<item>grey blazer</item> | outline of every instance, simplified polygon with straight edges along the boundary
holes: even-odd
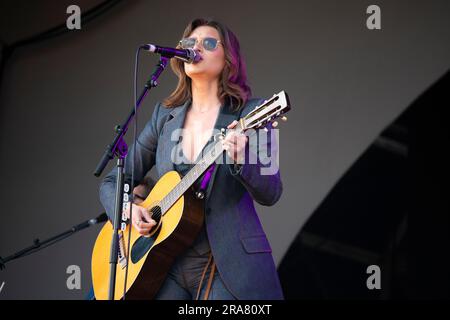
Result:
[[[270,175],[261,175],[261,168],[268,166],[267,161],[268,157],[266,148],[272,151],[271,158],[273,158],[275,147],[268,134],[268,144],[260,144],[258,162],[253,164],[245,163],[239,168],[228,162],[216,165],[206,193],[205,202],[205,221],[208,238],[218,271],[225,285],[237,299],[283,299],[283,294],[272,255],[272,251],[255,209],[253,200],[268,207],[276,203],[282,194],[282,186],[279,170]],[[152,117],[139,136],[136,144],[135,185],[143,178],[155,164],[158,178],[174,168],[171,158],[171,152],[179,141],[171,135],[174,131],[183,127],[186,113],[190,105],[190,100],[183,105],[173,108],[168,108],[159,103],[155,107]],[[113,220],[116,179],[116,169],[113,169],[103,180],[100,187],[100,199],[109,217]],[[239,114],[232,112],[227,102],[223,105],[216,122],[216,129],[225,128],[234,120],[247,114],[264,100],[251,98]],[[125,164],[125,176],[131,178],[131,161],[134,149],[130,148]],[[248,149],[250,149],[255,139],[249,138]]]

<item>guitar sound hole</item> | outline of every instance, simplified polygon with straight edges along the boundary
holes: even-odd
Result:
[[[161,208],[160,206],[156,206],[152,208],[151,207],[150,211],[152,219],[158,224],[160,220],[162,215]]]

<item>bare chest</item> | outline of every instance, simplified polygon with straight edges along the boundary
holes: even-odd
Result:
[[[207,114],[203,115],[194,115],[188,112],[185,121],[182,134],[183,137],[182,142],[182,146],[183,152],[186,158],[192,162],[197,158],[199,154],[210,138],[213,133],[214,126],[217,118],[218,112],[211,112]]]

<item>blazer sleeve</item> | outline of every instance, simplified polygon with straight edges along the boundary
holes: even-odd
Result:
[[[246,152],[245,161],[242,165],[229,164],[230,174],[240,181],[255,201],[262,205],[269,206],[273,205],[278,201],[281,196],[283,188],[278,165],[278,150],[277,146],[278,132],[276,129],[269,129],[267,133],[262,129],[254,130],[250,130],[250,134],[248,134],[248,142],[246,146]]]
[[[161,106],[159,102],[155,108],[151,117],[140,134],[136,142],[136,147],[134,175],[134,186],[140,183],[140,182],[151,168],[155,165],[155,159],[158,141],[158,118]],[[117,167],[114,167],[105,177],[101,182],[99,192],[100,196],[100,200],[110,220],[113,221],[114,217],[115,195],[117,176]],[[131,184],[132,170],[132,162],[134,149],[132,145],[125,159],[124,172],[124,182]]]

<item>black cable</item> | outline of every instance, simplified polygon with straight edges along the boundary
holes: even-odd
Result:
[[[45,40],[54,37],[64,34],[71,31],[67,29],[66,23],[57,26],[49,29],[38,34],[22,40],[20,40],[10,45],[13,49]],[[106,0],[93,8],[89,10],[81,15],[81,22],[83,25],[88,23],[94,19],[110,9],[122,0]]]
[[[131,238],[132,220],[132,209],[134,201],[133,202],[134,192],[133,194],[134,186],[135,160],[136,152],[137,130],[138,121],[137,120],[138,116],[137,109],[137,79],[139,60],[139,55],[141,48],[140,46],[136,51],[135,56],[134,79],[133,87],[134,87],[133,94],[134,100],[133,98],[134,104],[134,121],[133,144],[132,167],[131,180],[131,184],[130,191],[131,189],[130,204],[130,215],[129,219],[128,242],[126,252],[127,263],[126,266],[124,284],[124,289],[123,300],[125,300],[128,271],[130,251]]]
[[[69,32],[65,23],[44,31],[36,35],[15,42],[11,44],[2,43],[2,54],[0,62],[0,93],[1,91],[2,85],[3,72],[5,68],[6,62],[12,55],[17,48],[33,44],[55,37],[62,35]],[[81,20],[83,25],[88,23],[97,17],[101,15],[113,7],[117,4],[123,0],[106,0],[93,8],[89,10],[81,15]]]
[[[11,46],[10,48],[7,44],[0,40],[1,42],[1,51],[0,70],[0,95],[1,93],[2,84],[4,69],[5,71],[6,62],[12,54]]]

